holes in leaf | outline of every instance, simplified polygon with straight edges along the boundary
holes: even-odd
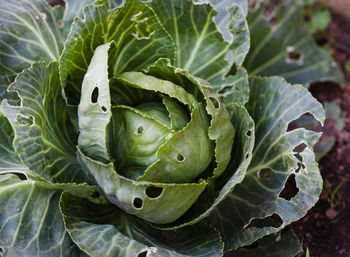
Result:
[[[249,130],[246,132],[246,136],[250,137],[251,135],[251,130]]]
[[[270,177],[271,173],[271,170],[269,169],[263,169],[258,172],[258,176],[261,180],[262,179]]]
[[[27,180],[27,178],[25,174],[19,173],[11,173],[17,176],[20,180]]]
[[[177,161],[182,162],[186,159],[185,158],[182,154],[178,154],[177,157]]]
[[[100,197],[100,193],[96,191],[90,196],[93,198],[99,198]]]
[[[33,116],[30,116],[26,117],[20,114],[18,114],[17,117],[18,124],[19,122],[20,124],[30,126],[34,124],[34,120]]]
[[[213,97],[209,97],[210,101],[211,101],[215,108],[219,108],[220,106],[220,105],[217,99]]]
[[[149,198],[154,199],[160,197],[160,196],[163,192],[164,188],[163,187],[159,187],[151,186],[146,188],[145,193]]]
[[[108,109],[104,106],[101,107],[101,108],[103,112],[106,112],[107,110]]]
[[[95,87],[92,93],[91,98],[91,102],[93,103],[97,103],[99,92],[99,91],[98,87]]]
[[[317,132],[321,132],[322,130],[322,126],[320,122],[316,120],[312,114],[308,113],[306,113],[297,119],[290,122],[288,126],[287,132],[300,128],[304,128],[308,130],[311,130]]]
[[[139,134],[139,135],[143,133],[144,131],[144,130],[143,126],[139,126],[137,130],[137,134]]]
[[[135,256],[138,257],[147,257],[147,255],[148,251],[143,251],[139,253]]]
[[[237,72],[237,68],[235,63],[234,66],[233,64],[228,74],[233,75],[235,75]]]
[[[249,157],[249,153],[247,153],[245,157],[247,160]]]
[[[293,149],[294,154],[293,154],[299,162],[297,164],[297,168],[293,171],[296,173],[298,173],[302,168],[305,169],[305,165],[301,162],[303,162],[303,157],[299,154],[306,148],[306,144],[302,143],[303,144],[300,144]]]
[[[291,174],[288,178],[286,182],[282,191],[280,192],[279,197],[280,197],[288,201],[289,201],[295,196],[296,196],[299,191],[299,190],[296,185],[295,174]]]
[[[138,210],[142,209],[143,205],[143,201],[142,199],[138,197],[134,197],[133,202],[132,204],[134,208]]]
[[[257,228],[272,227],[278,228],[279,227],[283,224],[283,220],[281,218],[278,214],[275,213],[270,216],[264,218],[258,219],[253,219],[246,228],[250,228],[253,227]]]
[[[302,64],[303,62],[303,58],[302,54],[293,47],[291,46],[289,46],[286,48],[287,56],[286,62],[289,63],[293,63]]]

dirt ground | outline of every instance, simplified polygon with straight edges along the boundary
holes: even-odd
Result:
[[[324,186],[321,198],[313,209],[300,221],[292,225],[299,238],[303,243],[304,249],[309,248],[311,257],[350,257],[350,67],[350,22],[338,13],[334,12],[332,21],[327,31],[329,38],[329,42],[333,50],[333,56],[342,69],[345,75],[347,83],[344,89],[333,83],[317,83],[312,85],[310,89],[313,95],[322,102],[334,102],[340,105],[342,110],[346,116],[344,129],[337,132],[336,137],[337,141],[331,152],[321,159],[319,165],[324,181]],[[331,210],[329,202],[332,198],[332,193],[338,185],[342,185],[335,197],[334,204],[339,199],[339,204]],[[334,132],[332,119],[328,119],[324,128],[324,133]]]

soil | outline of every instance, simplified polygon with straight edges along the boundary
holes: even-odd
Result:
[[[342,110],[346,116],[344,129],[336,132],[336,137],[337,141],[331,152],[321,159],[319,163],[320,170],[325,183],[320,199],[313,209],[300,221],[292,225],[299,238],[303,243],[304,250],[309,248],[311,257],[350,257],[350,74],[349,67],[346,69],[346,63],[350,63],[350,22],[334,12],[332,21],[327,30],[328,41],[332,48],[333,56],[342,69],[346,79],[346,85],[344,89],[338,85],[330,82],[316,83],[311,86],[310,90],[317,99],[322,102],[334,102],[340,105]],[[334,191],[338,185],[342,185],[335,197],[340,201],[335,207],[331,208],[329,201],[332,196],[329,191]],[[327,120],[323,131],[326,137],[328,133],[334,133],[334,122]],[[300,255],[305,256],[305,253]]]

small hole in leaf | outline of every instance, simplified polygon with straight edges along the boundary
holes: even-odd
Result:
[[[137,130],[137,134],[142,134],[144,130],[143,126],[139,126]]]
[[[248,130],[246,133],[246,134],[249,138],[251,135],[251,130]]]
[[[182,162],[186,159],[185,158],[182,154],[178,154],[177,157],[177,161]]]
[[[93,198],[99,198],[100,194],[100,193],[96,191],[90,196]]]
[[[258,174],[259,178],[263,179],[266,178],[270,177],[271,173],[271,170],[267,169],[262,169],[264,170],[260,170]]]
[[[135,256],[138,257],[147,257],[147,255],[148,251],[143,251],[139,253]]]
[[[247,153],[245,157],[247,160],[249,157],[249,153]]]
[[[307,145],[304,143],[302,143],[300,144],[293,149],[293,151],[299,153],[303,151],[305,150],[303,149],[305,149]]]
[[[104,106],[101,107],[101,108],[103,112],[106,112],[107,110],[108,109]]]
[[[299,190],[296,185],[295,174],[291,174],[288,178],[286,182],[282,191],[280,192],[279,197],[280,197],[288,201],[289,201],[295,196],[296,196],[299,191]]]
[[[297,173],[299,173],[301,169],[305,169],[305,165],[304,164],[299,162],[298,164],[297,162],[297,167],[298,165],[297,170],[296,168],[294,172]]]
[[[287,57],[286,62],[289,63],[293,63],[302,64],[303,62],[303,58],[302,54],[291,46],[288,46],[286,50],[287,54]]]
[[[288,58],[292,60],[298,60],[301,56],[302,55],[298,52],[294,50],[295,51],[292,51],[288,52]]]
[[[26,117],[20,114],[18,114],[17,117],[18,124],[19,122],[20,124],[29,126],[33,125],[34,121],[34,118],[32,116]]]
[[[215,108],[219,108],[220,105],[217,99],[213,97],[211,97],[209,98],[212,103],[213,104]]]
[[[136,209],[142,209],[143,204],[143,200],[141,198],[135,197],[133,200],[133,207]]]
[[[92,103],[96,103],[98,99],[99,91],[98,87],[95,87],[92,93],[91,97],[91,101]]]
[[[21,173],[12,173],[15,175],[21,180],[27,180],[27,179],[26,175],[25,175]]]
[[[164,188],[160,187],[150,186],[151,187],[147,187],[145,192],[148,197],[153,199],[159,197],[163,192]]]
[[[281,226],[283,224],[283,220],[281,218],[278,214],[275,213],[270,216],[263,218],[257,218],[252,220],[246,228],[257,227],[255,228],[273,227],[277,228]]]

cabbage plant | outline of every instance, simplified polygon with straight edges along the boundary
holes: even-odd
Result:
[[[304,128],[288,129],[289,124],[306,113],[321,123],[324,119],[324,109],[302,85],[291,85],[280,77],[249,76],[243,64],[245,60],[251,69],[257,62],[246,60],[250,45],[250,35],[246,17],[248,5],[246,1],[183,0],[67,1],[65,8],[49,6],[44,0],[5,1],[0,0],[0,17],[1,112],[0,149],[0,245],[4,250],[4,256],[92,256],[96,257],[123,256],[137,257],[152,256],[224,256],[293,256],[301,249],[292,232],[274,234],[302,217],[317,201],[323,185],[312,148],[321,134]],[[285,186],[289,180],[294,181],[296,192],[288,193]],[[255,243],[255,247],[241,248]]]

